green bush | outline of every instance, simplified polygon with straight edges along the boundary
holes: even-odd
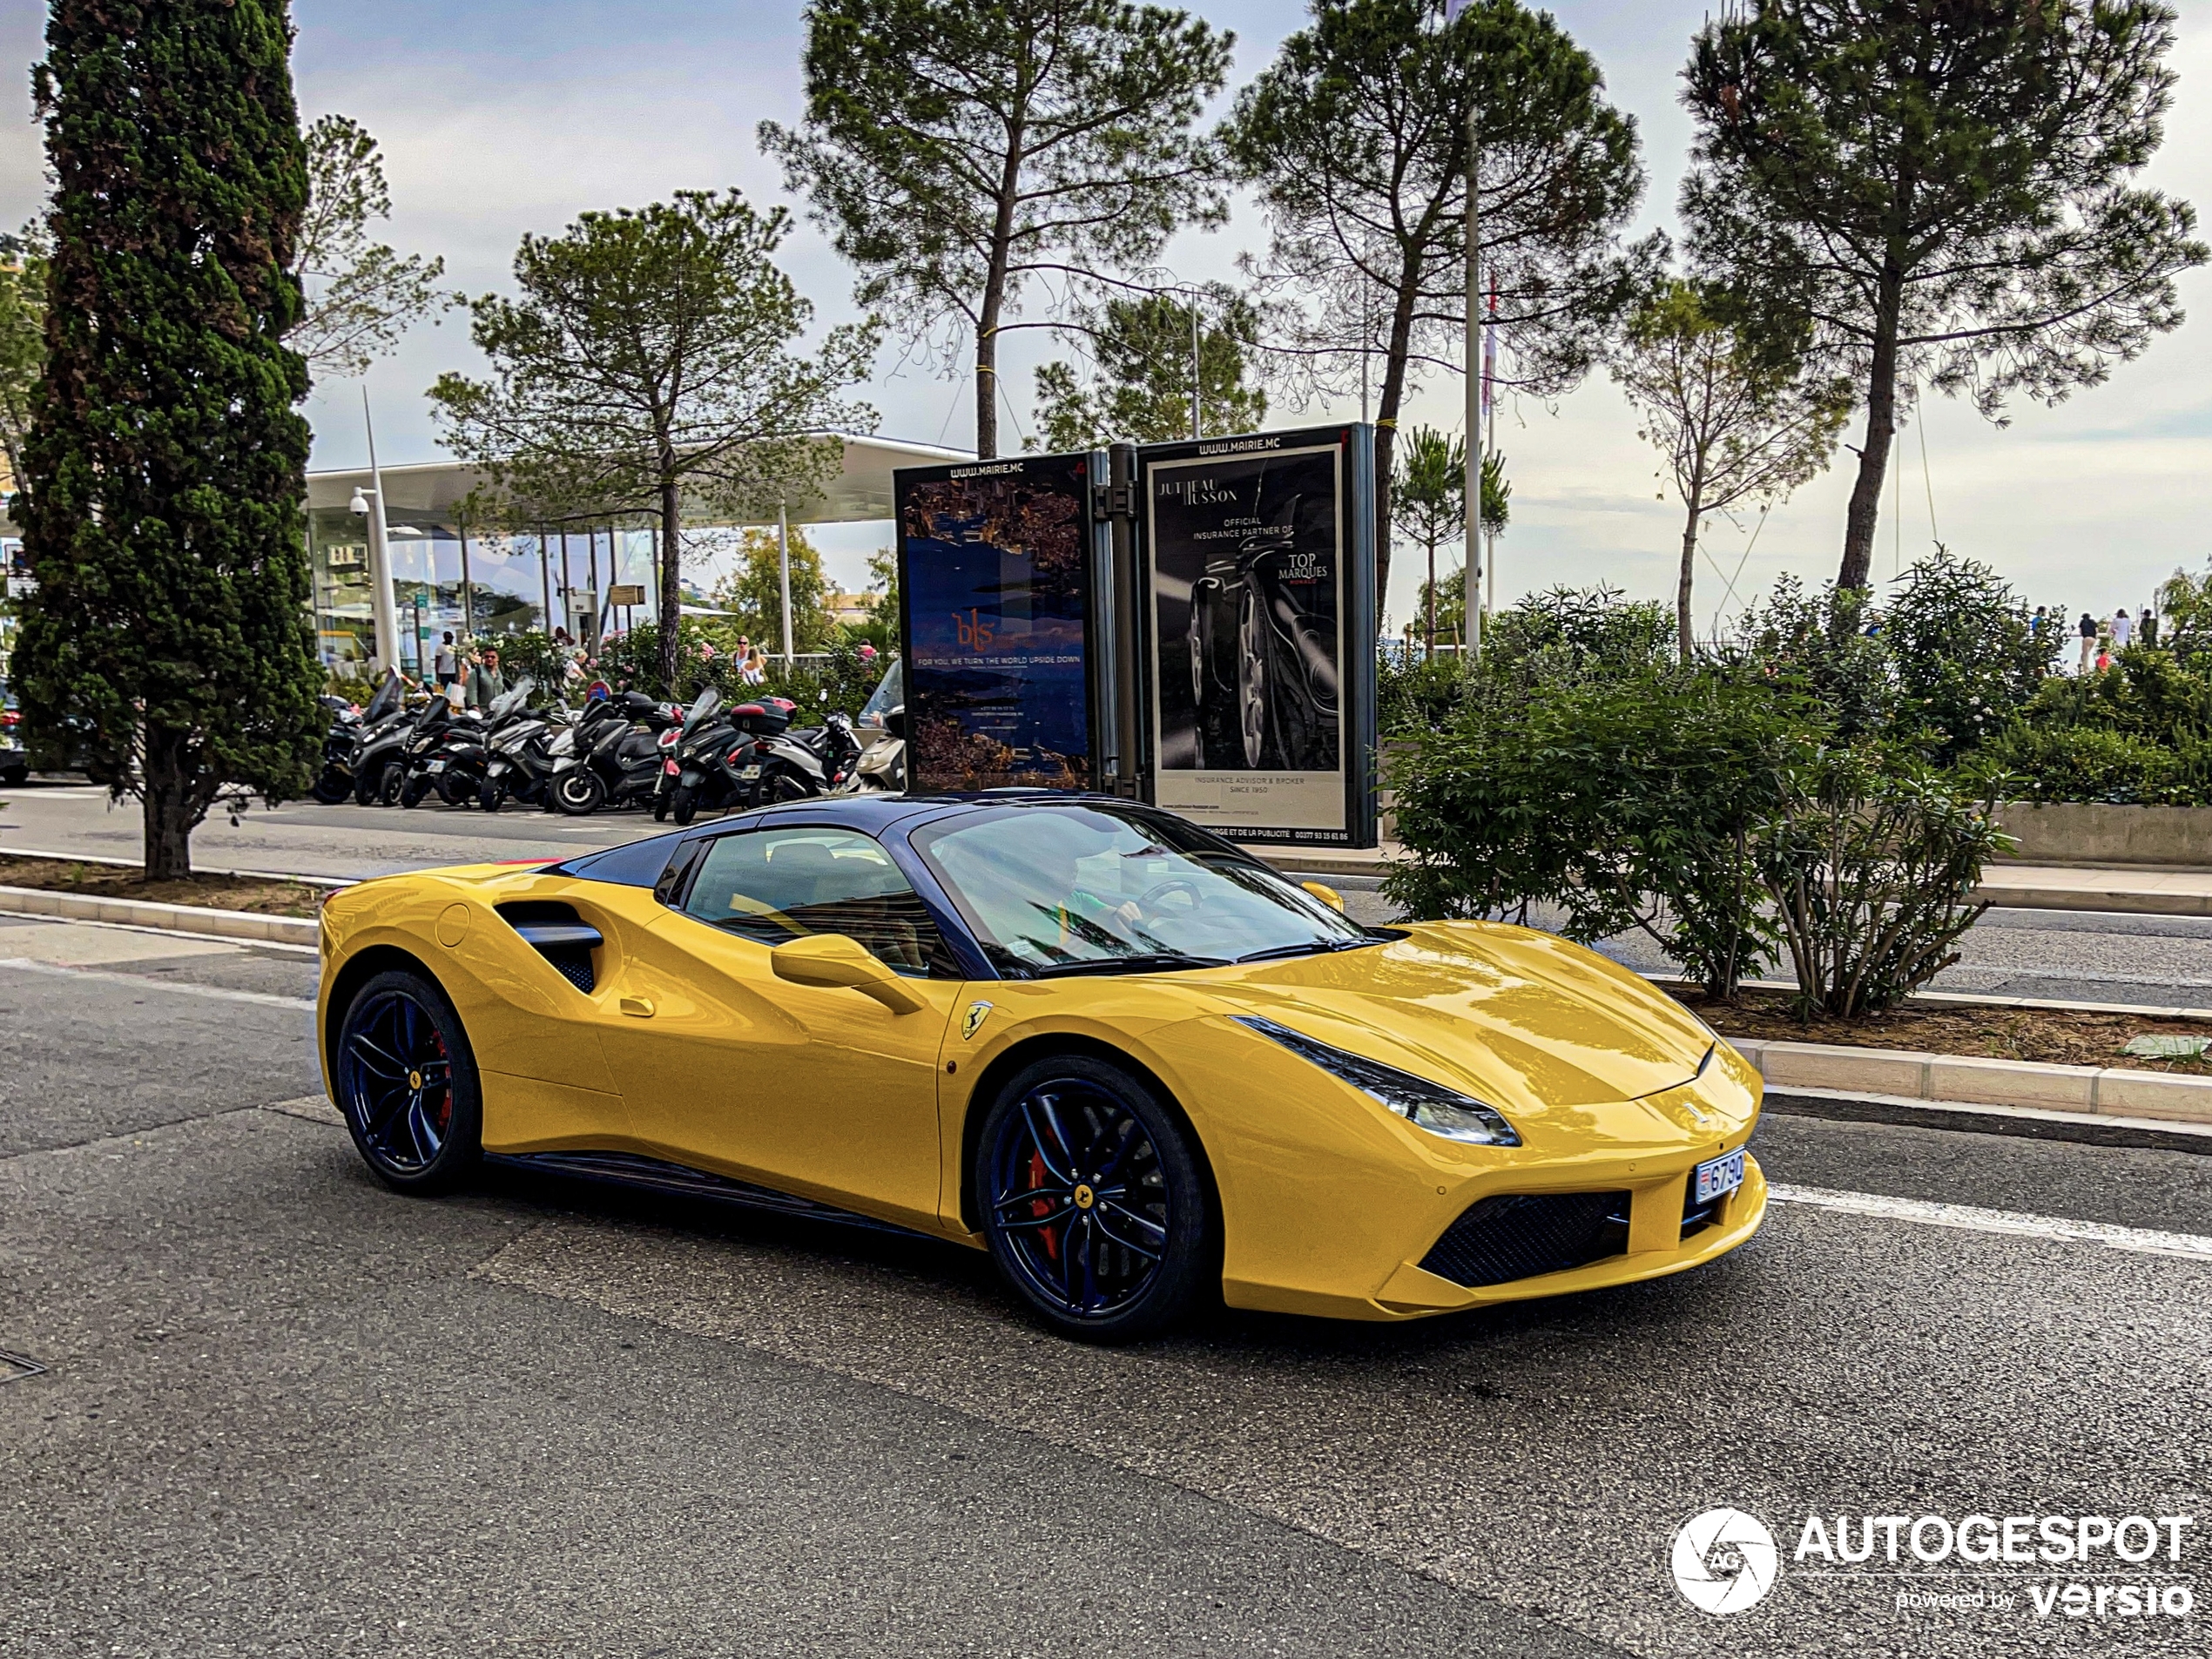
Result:
[[[1428,918],[1527,915],[1532,904],[1555,904],[1566,912],[1563,934],[1585,943],[1634,927],[1646,933],[1716,996],[1731,996],[1740,978],[1771,958],[1774,936],[1747,852],[1747,837],[1780,803],[1785,769],[1806,745],[1806,712],[1770,688],[1711,670],[1649,667],[1602,678],[1538,678],[1524,686],[1480,682],[1445,728],[1425,738],[1399,770],[1396,810],[1399,838],[1410,857],[1388,873],[1383,891],[1414,915]]]
[[[1890,663],[1887,644],[1878,634],[1868,632],[1869,596],[1830,585],[1809,594],[1797,578],[1785,575],[1777,579],[1764,605],[1754,605],[1741,619],[1738,644],[1718,656],[1753,678],[1771,682],[1818,705],[1836,740],[1848,745],[1878,738],[1888,732],[1896,715],[1899,692]]]
[[[2017,722],[1982,751],[1961,774],[1964,779],[1986,785],[2011,799],[2047,802],[2084,802],[2128,805],[2212,805],[2212,744],[2191,737],[2176,747],[2122,731],[2094,726],[2038,726]]]
[[[1986,564],[1954,557],[1939,544],[1935,555],[1912,566],[1882,613],[1880,627],[1899,693],[1891,740],[1912,742],[1939,764],[1948,765],[1995,738],[2037,694],[2060,645],[2057,629],[2033,630],[2027,605]]]
[[[1377,678],[1378,729],[1384,738],[1413,737],[1445,724],[1463,698],[1467,686],[1467,674],[1457,655],[1432,658],[1386,653],[1379,658]]]
[[[1891,1008],[1959,958],[1954,944],[1987,907],[1972,901],[1986,861],[2013,843],[1995,826],[1990,793],[1977,794],[1929,767],[1863,747],[1827,751],[1791,769],[1781,805],[1753,838],[1753,856],[1797,979],[1799,1011],[1848,1018]]]

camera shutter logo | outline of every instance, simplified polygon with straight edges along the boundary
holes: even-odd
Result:
[[[1749,1609],[1764,1597],[1779,1575],[1779,1551],[1771,1533],[1757,1517],[1738,1509],[1723,1507],[1702,1513],[1686,1522],[1676,1534],[1670,1558],[1675,1581],[1684,1598],[1706,1613],[1724,1616]]]

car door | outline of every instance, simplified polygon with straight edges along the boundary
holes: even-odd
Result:
[[[960,974],[920,897],[877,841],[850,828],[783,822],[706,838],[663,895],[667,901],[647,927],[625,931],[620,986],[602,1028],[642,1150],[919,1227],[935,1224],[941,1185],[936,1077],[946,1028],[960,1001]],[[778,943],[822,933],[852,936],[894,968],[922,1000],[920,1010],[898,1013],[860,990],[800,985],[776,976],[771,954]]]

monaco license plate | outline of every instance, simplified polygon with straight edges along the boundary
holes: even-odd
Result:
[[[1743,1182],[1745,1154],[1742,1148],[1721,1157],[1696,1165],[1693,1176],[1693,1203],[1704,1204],[1736,1190]]]
[[[737,774],[740,779],[748,781],[757,779],[761,774],[761,767],[758,764],[741,768]]]
[[[442,759],[433,759],[426,764],[425,770],[430,772],[438,772],[445,770],[447,763]]]

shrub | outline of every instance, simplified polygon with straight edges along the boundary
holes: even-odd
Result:
[[[1993,738],[2035,697],[2060,645],[2057,630],[2033,631],[2027,607],[1989,567],[1972,559],[1957,559],[1939,543],[1935,556],[1912,565],[1883,613],[1880,626],[1898,689],[1896,737],[1915,743],[1939,763],[1948,764]]]
[[[2175,747],[2125,732],[2088,725],[2046,727],[2017,723],[1976,756],[1961,777],[2007,798],[2030,801],[2104,803],[2127,805],[2204,805],[2212,802],[2212,744],[2193,738]]]
[[[1764,605],[1754,605],[1741,619],[1738,644],[1718,656],[1755,678],[1770,681],[1815,703],[1824,710],[1835,740],[1851,745],[1887,733],[1898,708],[1898,692],[1885,639],[1867,631],[1870,597],[1863,592],[1828,586],[1809,594],[1797,577],[1779,577]]]
[[[1753,855],[1797,980],[1799,1012],[1846,1018],[1886,1010],[1959,959],[1954,944],[1987,907],[1972,901],[1985,862],[2011,843],[1994,823],[1991,794],[1977,795],[1925,765],[1861,747],[1826,751],[1790,769],[1781,806],[1753,837]]]
[[[1411,857],[1387,873],[1384,892],[1413,914],[1428,918],[1526,915],[1533,904],[1554,903],[1567,913],[1562,933],[1585,943],[1633,927],[1646,933],[1716,996],[1731,996],[1741,976],[1770,958],[1774,936],[1747,852],[1749,833],[1780,804],[1784,770],[1804,745],[1804,712],[1768,688],[1709,670],[1648,669],[1602,679],[1540,678],[1524,689],[1479,683],[1447,727],[1426,737],[1399,773],[1397,800],[1398,834]]]
[[[1385,653],[1379,658],[1377,675],[1378,729],[1385,738],[1413,737],[1434,729],[1446,723],[1464,698],[1469,676],[1457,656],[1425,658],[1420,656]]]

